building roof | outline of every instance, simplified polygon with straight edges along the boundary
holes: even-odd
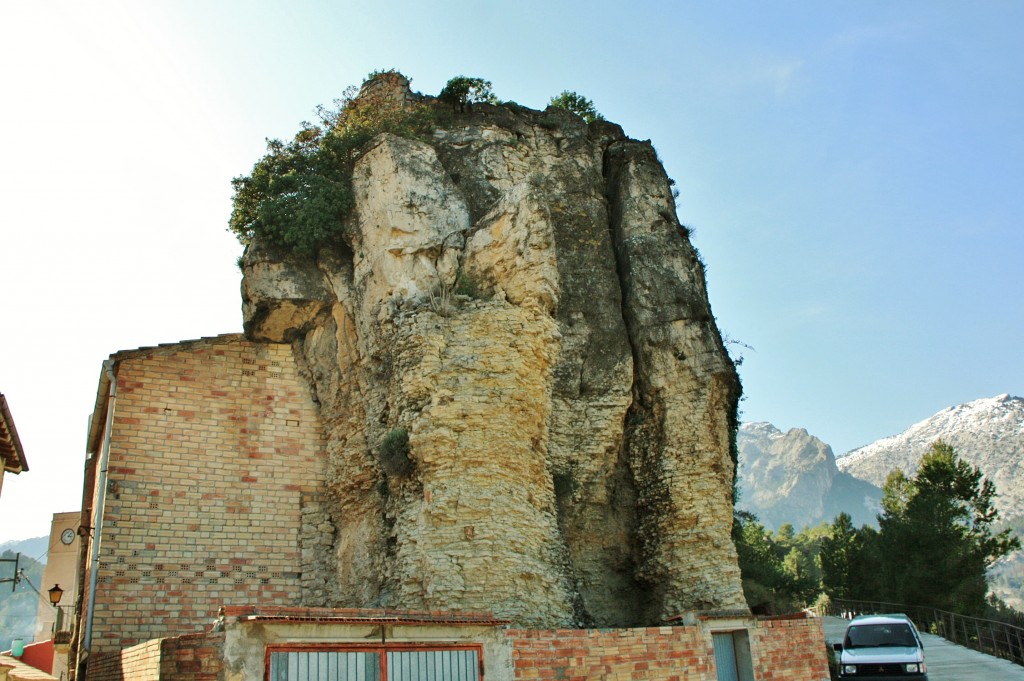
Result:
[[[227,618],[243,621],[272,621],[353,624],[436,625],[502,626],[510,624],[510,620],[500,619],[489,613],[454,611],[420,611],[373,609],[329,608],[274,606],[221,606],[219,615],[222,619]]]
[[[5,397],[0,393],[0,459],[2,459],[4,472],[18,473],[28,470],[28,464],[11,414]]]

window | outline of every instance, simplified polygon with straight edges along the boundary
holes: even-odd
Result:
[[[299,646],[295,647],[272,647],[267,650],[267,681],[482,681],[481,650],[478,646],[432,648],[417,646],[357,647],[319,646]]]

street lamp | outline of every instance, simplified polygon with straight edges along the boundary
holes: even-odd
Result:
[[[55,634],[59,633],[62,629],[63,624],[62,619],[63,614],[61,609],[58,605],[62,597],[64,591],[60,588],[59,584],[55,584],[52,588],[48,589],[48,594],[51,605],[57,610],[54,631]]]

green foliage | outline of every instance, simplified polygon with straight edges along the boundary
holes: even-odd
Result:
[[[479,299],[483,297],[483,293],[480,285],[476,278],[472,277],[460,268],[457,273],[454,285],[453,290],[456,295],[463,295],[475,299]]]
[[[737,551],[745,598],[751,607],[774,613],[792,612],[813,602],[820,590],[820,570],[817,558],[818,548],[825,527],[807,528],[795,535],[791,525],[783,525],[775,535],[765,529],[753,514],[738,510],[735,515],[732,535]]]
[[[398,427],[388,432],[382,440],[378,449],[378,460],[383,471],[387,476],[399,478],[410,474],[414,466],[409,456],[410,450],[410,444],[407,429]]]
[[[565,109],[581,117],[588,123],[598,120],[604,120],[604,118],[596,109],[592,101],[575,92],[569,91],[564,91],[549,101],[548,105],[553,107]]]
[[[567,472],[557,473],[553,476],[553,485],[556,498],[561,499],[570,497],[578,491],[579,485],[573,472],[568,470]]]
[[[917,476],[910,477],[895,471],[885,484],[880,530],[866,526],[856,529],[849,515],[842,512],[833,523],[795,533],[791,525],[782,525],[774,536],[765,530],[750,513],[737,512],[733,533],[743,578],[744,591],[751,607],[769,601],[777,612],[781,605],[808,605],[822,588],[832,598],[900,603],[908,605],[930,606],[959,613],[1012,621],[1020,615],[994,597],[987,598],[987,568],[1022,545],[1011,525],[996,531],[997,513],[992,503],[997,491],[979,469],[960,459],[951,447],[938,441],[921,461]]]
[[[986,609],[987,569],[999,558],[1021,547],[1009,528],[994,531],[997,513],[993,505],[996,490],[977,468],[960,459],[953,448],[937,441],[922,459],[917,475],[911,479],[898,471],[890,475],[884,487],[883,513],[879,518],[880,529],[876,532],[870,528],[853,529],[848,516],[840,515],[832,525],[832,538],[822,545],[823,585],[833,596],[861,600],[878,600],[922,606],[929,606],[969,615],[982,615]]]
[[[896,475],[890,476],[884,489],[883,506],[885,514],[879,518],[881,551],[891,564],[887,566],[892,593],[887,596],[901,602],[917,605],[928,605],[964,614],[977,615],[984,613],[987,588],[986,571],[999,558],[1020,547],[1020,543],[1006,530],[994,533],[992,525],[998,515],[993,504],[996,490],[979,469],[960,459],[952,447],[940,441],[922,458],[916,477],[911,479]]]
[[[255,239],[269,247],[307,256],[332,243],[344,233],[344,219],[352,207],[351,176],[353,166],[367,142],[384,131],[407,137],[425,137],[431,133],[435,124],[432,109],[425,104],[413,104],[403,107],[384,107],[375,102],[357,99],[358,90],[351,86],[332,109],[318,108],[320,123],[316,125],[304,122],[301,129],[290,142],[267,140],[267,154],[255,163],[251,174],[233,178],[234,198],[229,228],[245,246]],[[379,77],[394,72],[386,71],[370,75]]]
[[[337,138],[322,129],[307,125],[287,144],[277,140],[268,140],[266,155],[256,163],[250,175],[233,178],[232,183],[235,190],[234,207],[228,227],[246,246],[255,237],[267,245],[309,255],[341,232],[343,215],[351,208],[348,169],[340,156],[341,149]]]
[[[984,618],[1002,622],[1024,629],[1024,612],[1021,612],[1011,607],[994,595],[990,595],[987,600]]]
[[[456,76],[449,80],[438,96],[440,100],[455,106],[464,111],[468,105],[479,103],[497,104],[498,100],[492,91],[492,82],[476,77]]]
[[[840,513],[829,528],[829,535],[822,540],[820,551],[820,562],[822,573],[822,587],[827,594],[840,599],[878,599],[874,594],[880,581],[880,572],[877,533],[871,526],[865,526],[859,529],[853,527],[851,517],[845,513]]]

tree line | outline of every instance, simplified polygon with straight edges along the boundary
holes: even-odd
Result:
[[[774,533],[765,529],[753,514],[736,511],[733,533],[743,577],[744,592],[752,609],[784,613],[812,605],[820,598],[878,601],[932,607],[971,616],[984,616],[1015,620],[1024,617],[988,593],[988,569],[999,559],[1022,547],[1012,528],[996,529],[998,514],[993,504],[997,489],[978,468],[961,459],[953,448],[940,441],[924,456],[914,477],[895,470],[886,479],[877,529],[870,526],[854,527],[850,516],[843,512],[832,521],[796,533],[792,525],[785,524]]]

